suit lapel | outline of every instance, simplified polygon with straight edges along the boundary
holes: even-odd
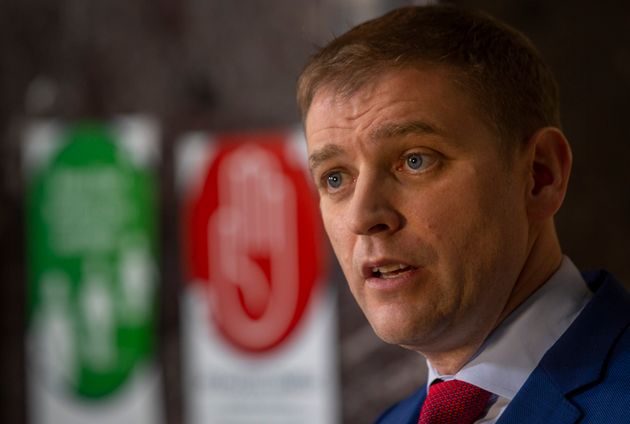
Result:
[[[498,420],[498,424],[545,424],[549,423],[560,424],[572,424],[578,421],[582,413],[567,399],[559,388],[555,386],[553,379],[542,369],[538,367],[529,378],[523,387],[509,405]]]
[[[595,291],[593,298],[565,333],[544,356],[538,366],[501,416],[497,424],[522,423],[546,423],[571,424],[577,422],[583,414],[571,401],[572,393],[589,384],[595,384],[602,374],[610,351],[621,331],[626,328],[630,320],[628,309],[630,302],[630,295],[606,272],[585,275],[590,287]]]

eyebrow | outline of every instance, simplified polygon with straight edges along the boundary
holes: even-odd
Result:
[[[315,169],[318,166],[323,162],[342,154],[343,150],[339,146],[332,144],[327,144],[320,149],[312,153],[309,157],[309,166],[311,170]]]
[[[441,132],[433,126],[423,121],[411,121],[399,123],[386,123],[382,125],[370,132],[369,138],[374,141],[404,136],[408,134],[438,134]],[[344,150],[336,144],[327,144],[310,155],[308,160],[311,171],[318,167],[322,163],[335,157],[343,154]]]
[[[374,130],[370,133],[370,137],[372,140],[385,139],[403,136],[410,134],[438,134],[439,132],[435,127],[423,121],[408,121],[410,122],[394,123],[385,123]]]

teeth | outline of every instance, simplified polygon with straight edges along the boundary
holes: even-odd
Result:
[[[398,264],[393,264],[395,265],[390,265],[372,268],[372,272],[374,273],[378,273],[383,274],[392,272],[408,268],[408,265]]]

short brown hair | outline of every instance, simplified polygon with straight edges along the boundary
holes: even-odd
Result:
[[[454,69],[484,113],[487,122],[494,127],[503,138],[525,140],[538,129],[547,126],[560,127],[558,89],[551,71],[533,45],[523,34],[483,13],[467,11],[450,6],[433,6],[401,8],[357,26],[335,39],[310,58],[298,81],[298,104],[305,119],[314,96],[321,87],[331,88],[344,95],[350,95],[367,83],[374,80],[386,70],[413,66],[418,64],[441,65]]]

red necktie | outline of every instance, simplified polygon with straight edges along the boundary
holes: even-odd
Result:
[[[458,380],[452,380],[448,381],[442,381],[435,383],[431,386],[420,413],[418,424],[472,424],[484,411],[491,396],[491,393],[474,385]]]

